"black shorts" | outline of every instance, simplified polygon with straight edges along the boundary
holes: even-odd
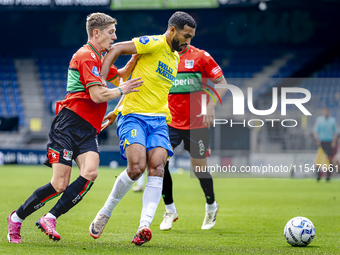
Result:
[[[96,134],[97,132],[95,128],[88,122],[72,111],[64,107],[58,114],[53,121],[49,135],[49,140],[47,144],[47,157],[44,164],[50,167],[52,163],[59,163],[72,166],[72,160],[77,158],[81,154],[89,151],[93,151],[99,153],[98,143]]]
[[[321,146],[327,156],[330,157],[334,156],[336,151],[333,147],[332,149],[331,142],[321,142]]]
[[[174,149],[184,140],[184,149],[188,151],[191,157],[201,159],[208,157],[210,155],[209,140],[209,129],[207,128],[198,129],[184,130],[177,129],[172,127],[168,126],[169,130],[169,136],[171,144]]]

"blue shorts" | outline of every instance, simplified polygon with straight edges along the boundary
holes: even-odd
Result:
[[[168,156],[170,157],[174,154],[170,143],[168,131],[168,127],[166,121],[166,117],[154,116],[147,116],[136,114],[131,113],[124,116],[121,114],[118,115],[117,120],[117,134],[120,139],[120,149],[122,158],[126,160],[125,152],[126,146],[136,143],[143,145],[146,149],[148,151],[157,147],[165,148],[168,152]]]

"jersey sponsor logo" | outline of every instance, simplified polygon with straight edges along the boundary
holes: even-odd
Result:
[[[164,77],[172,81],[173,82],[175,78],[173,75],[173,69],[171,68],[167,65],[160,61],[159,61],[157,70],[155,71]]]
[[[185,79],[175,79],[174,83],[173,81],[173,86],[177,87],[178,86],[193,85],[194,85],[194,79],[192,78],[187,78]]]
[[[179,72],[176,77],[169,92],[171,94],[182,93],[186,93],[203,90],[202,89],[202,87],[200,83],[201,81],[201,73],[199,72],[188,73],[186,72]]]
[[[216,66],[216,67],[212,69],[212,73],[216,75],[216,74],[220,72],[221,70],[220,66]]]
[[[144,45],[148,43],[149,42],[149,38],[146,36],[141,37],[139,38],[139,42],[143,44]]]
[[[94,53],[91,53],[92,58],[96,59],[96,57]]]
[[[194,67],[194,60],[185,60],[185,68],[190,69]]]
[[[132,131],[131,129],[131,137],[134,138],[137,136],[137,129],[133,129]]]
[[[68,161],[71,161],[72,159],[73,151],[69,151],[65,149],[64,148],[63,154],[63,158]]]
[[[97,67],[95,65],[92,69],[92,73],[96,76],[99,77],[99,72]]]
[[[208,52],[204,52],[204,56],[205,54],[208,58],[210,55]]]
[[[59,161],[60,153],[57,151],[51,148],[49,148],[48,151],[48,155],[49,163],[59,163]]]

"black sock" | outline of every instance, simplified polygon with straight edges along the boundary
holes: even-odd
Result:
[[[199,179],[200,183],[201,186],[204,192],[206,198],[206,202],[209,204],[213,204],[214,200],[215,202],[213,187],[213,181],[211,176],[209,172],[195,172],[196,177]]]
[[[81,176],[78,177],[78,178],[67,187],[62,196],[58,201],[54,207],[50,210],[50,213],[54,215],[57,218],[68,211],[79,202],[81,201],[83,197],[90,189],[93,184],[94,183],[86,179]]]
[[[16,212],[18,216],[22,219],[24,219],[38,209],[45,205],[45,203],[61,194],[57,192],[50,183],[49,183],[34,191],[32,195],[20,206]]]
[[[164,168],[163,186],[162,192],[162,196],[165,204],[168,205],[173,203],[173,199],[172,184],[172,179],[169,170],[169,162],[168,160]]]
[[[317,180],[320,180],[321,178],[321,171],[317,171]],[[318,170],[317,166],[316,167]]]
[[[328,170],[326,173],[326,180],[329,181],[331,177],[331,172]]]

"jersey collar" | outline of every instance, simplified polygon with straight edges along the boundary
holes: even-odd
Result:
[[[101,59],[102,57],[98,50],[93,46],[95,45],[93,45],[89,42],[87,42],[87,45],[91,46],[90,47],[99,58]]]
[[[188,45],[185,49],[180,52],[179,53],[180,56],[186,53],[189,49],[191,45]]]

